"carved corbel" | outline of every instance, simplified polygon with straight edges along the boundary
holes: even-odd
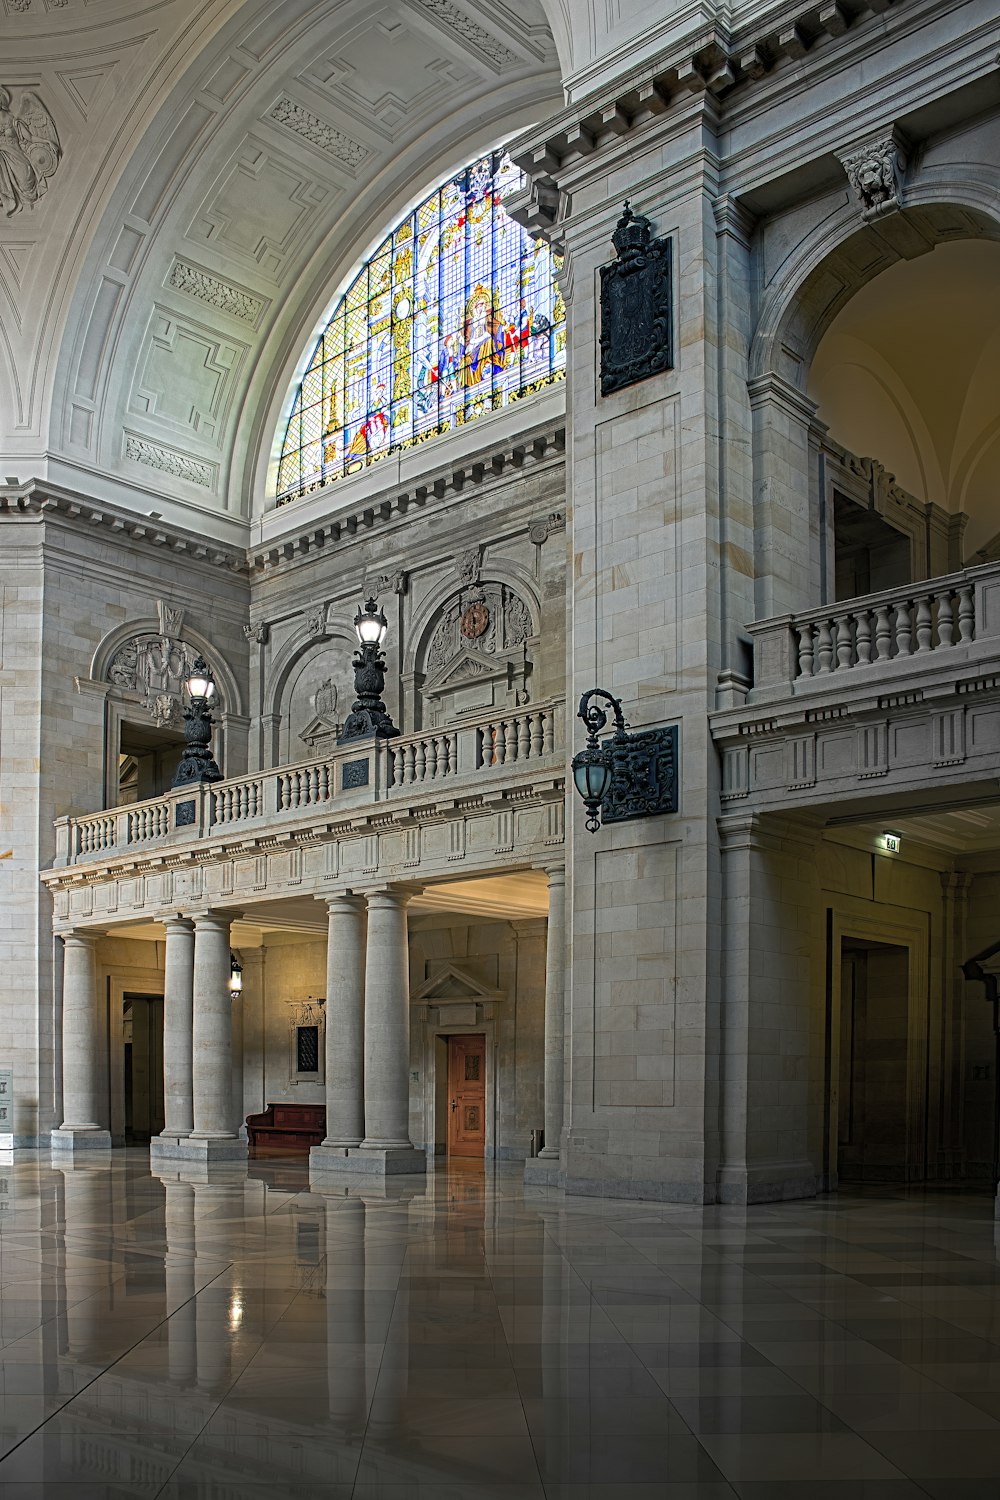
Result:
[[[903,205],[903,179],[906,162],[905,139],[897,129],[887,133],[873,136],[846,151],[837,153],[864,220],[872,221],[899,210]]]
[[[266,643],[269,637],[269,625],[264,621],[254,621],[243,624],[243,634],[248,643],[254,643],[260,645]]]

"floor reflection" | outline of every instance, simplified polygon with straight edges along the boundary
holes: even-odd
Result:
[[[746,1211],[572,1199],[519,1185],[517,1169],[440,1161],[427,1179],[391,1181],[384,1187],[311,1190],[301,1162],[151,1170],[144,1155],[128,1150],[103,1163],[68,1165],[26,1155],[12,1170],[0,1227],[0,1496],[161,1497],[415,1500],[721,1500],[721,1496],[969,1500],[996,1492],[1000,1466],[1000,1283],[990,1200],[960,1193],[864,1193]]]

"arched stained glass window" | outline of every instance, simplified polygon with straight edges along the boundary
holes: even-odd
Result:
[[[430,195],[399,224],[355,277],[318,342],[294,402],[280,458],[277,499],[280,505],[378,461],[387,454],[465,425],[562,377],[566,365],[565,308],[554,278],[559,262],[544,242],[533,240],[503,209],[503,199],[521,187],[524,178],[502,151],[478,160]]]

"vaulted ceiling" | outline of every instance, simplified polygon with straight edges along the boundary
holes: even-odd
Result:
[[[562,103],[556,48],[540,0],[223,0],[101,0],[0,0],[0,82],[23,120],[41,100],[57,131],[62,155],[36,203],[19,202],[0,223],[0,475],[43,478],[234,541],[243,538],[255,491],[260,494],[273,435],[306,344],[356,263],[379,240],[380,232],[435,180]]]

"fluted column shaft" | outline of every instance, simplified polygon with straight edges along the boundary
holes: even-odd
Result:
[[[164,1136],[180,1137],[189,1136],[193,1128],[193,1086],[192,1082],[193,1038],[194,924],[188,917],[172,916],[164,920],[166,937],[165,952],[163,1055],[164,1085]]]
[[[104,1038],[98,1011],[96,948],[99,935],[85,932],[69,932],[64,935],[64,956],[62,1020],[63,1066],[63,1131],[103,1131],[101,1091]]]
[[[409,1133],[409,994],[407,913],[408,893],[390,889],[368,895],[364,1031],[364,1075],[365,1131],[362,1149],[412,1149]]]
[[[194,918],[195,933],[193,981],[193,1139],[234,1139],[232,1088],[232,1002],[229,986],[231,918],[212,911]]]
[[[342,895],[328,900],[328,933],[326,999],[326,1131],[325,1146],[342,1148],[359,1146],[365,1133],[365,1104],[364,1100],[365,1054],[364,1017],[366,970],[364,902],[358,897]]]
[[[564,866],[552,866],[547,869],[549,888],[549,905],[546,944],[546,965],[544,1021],[544,1146],[539,1155],[548,1159],[559,1158],[564,1106],[565,939],[566,878]]]

